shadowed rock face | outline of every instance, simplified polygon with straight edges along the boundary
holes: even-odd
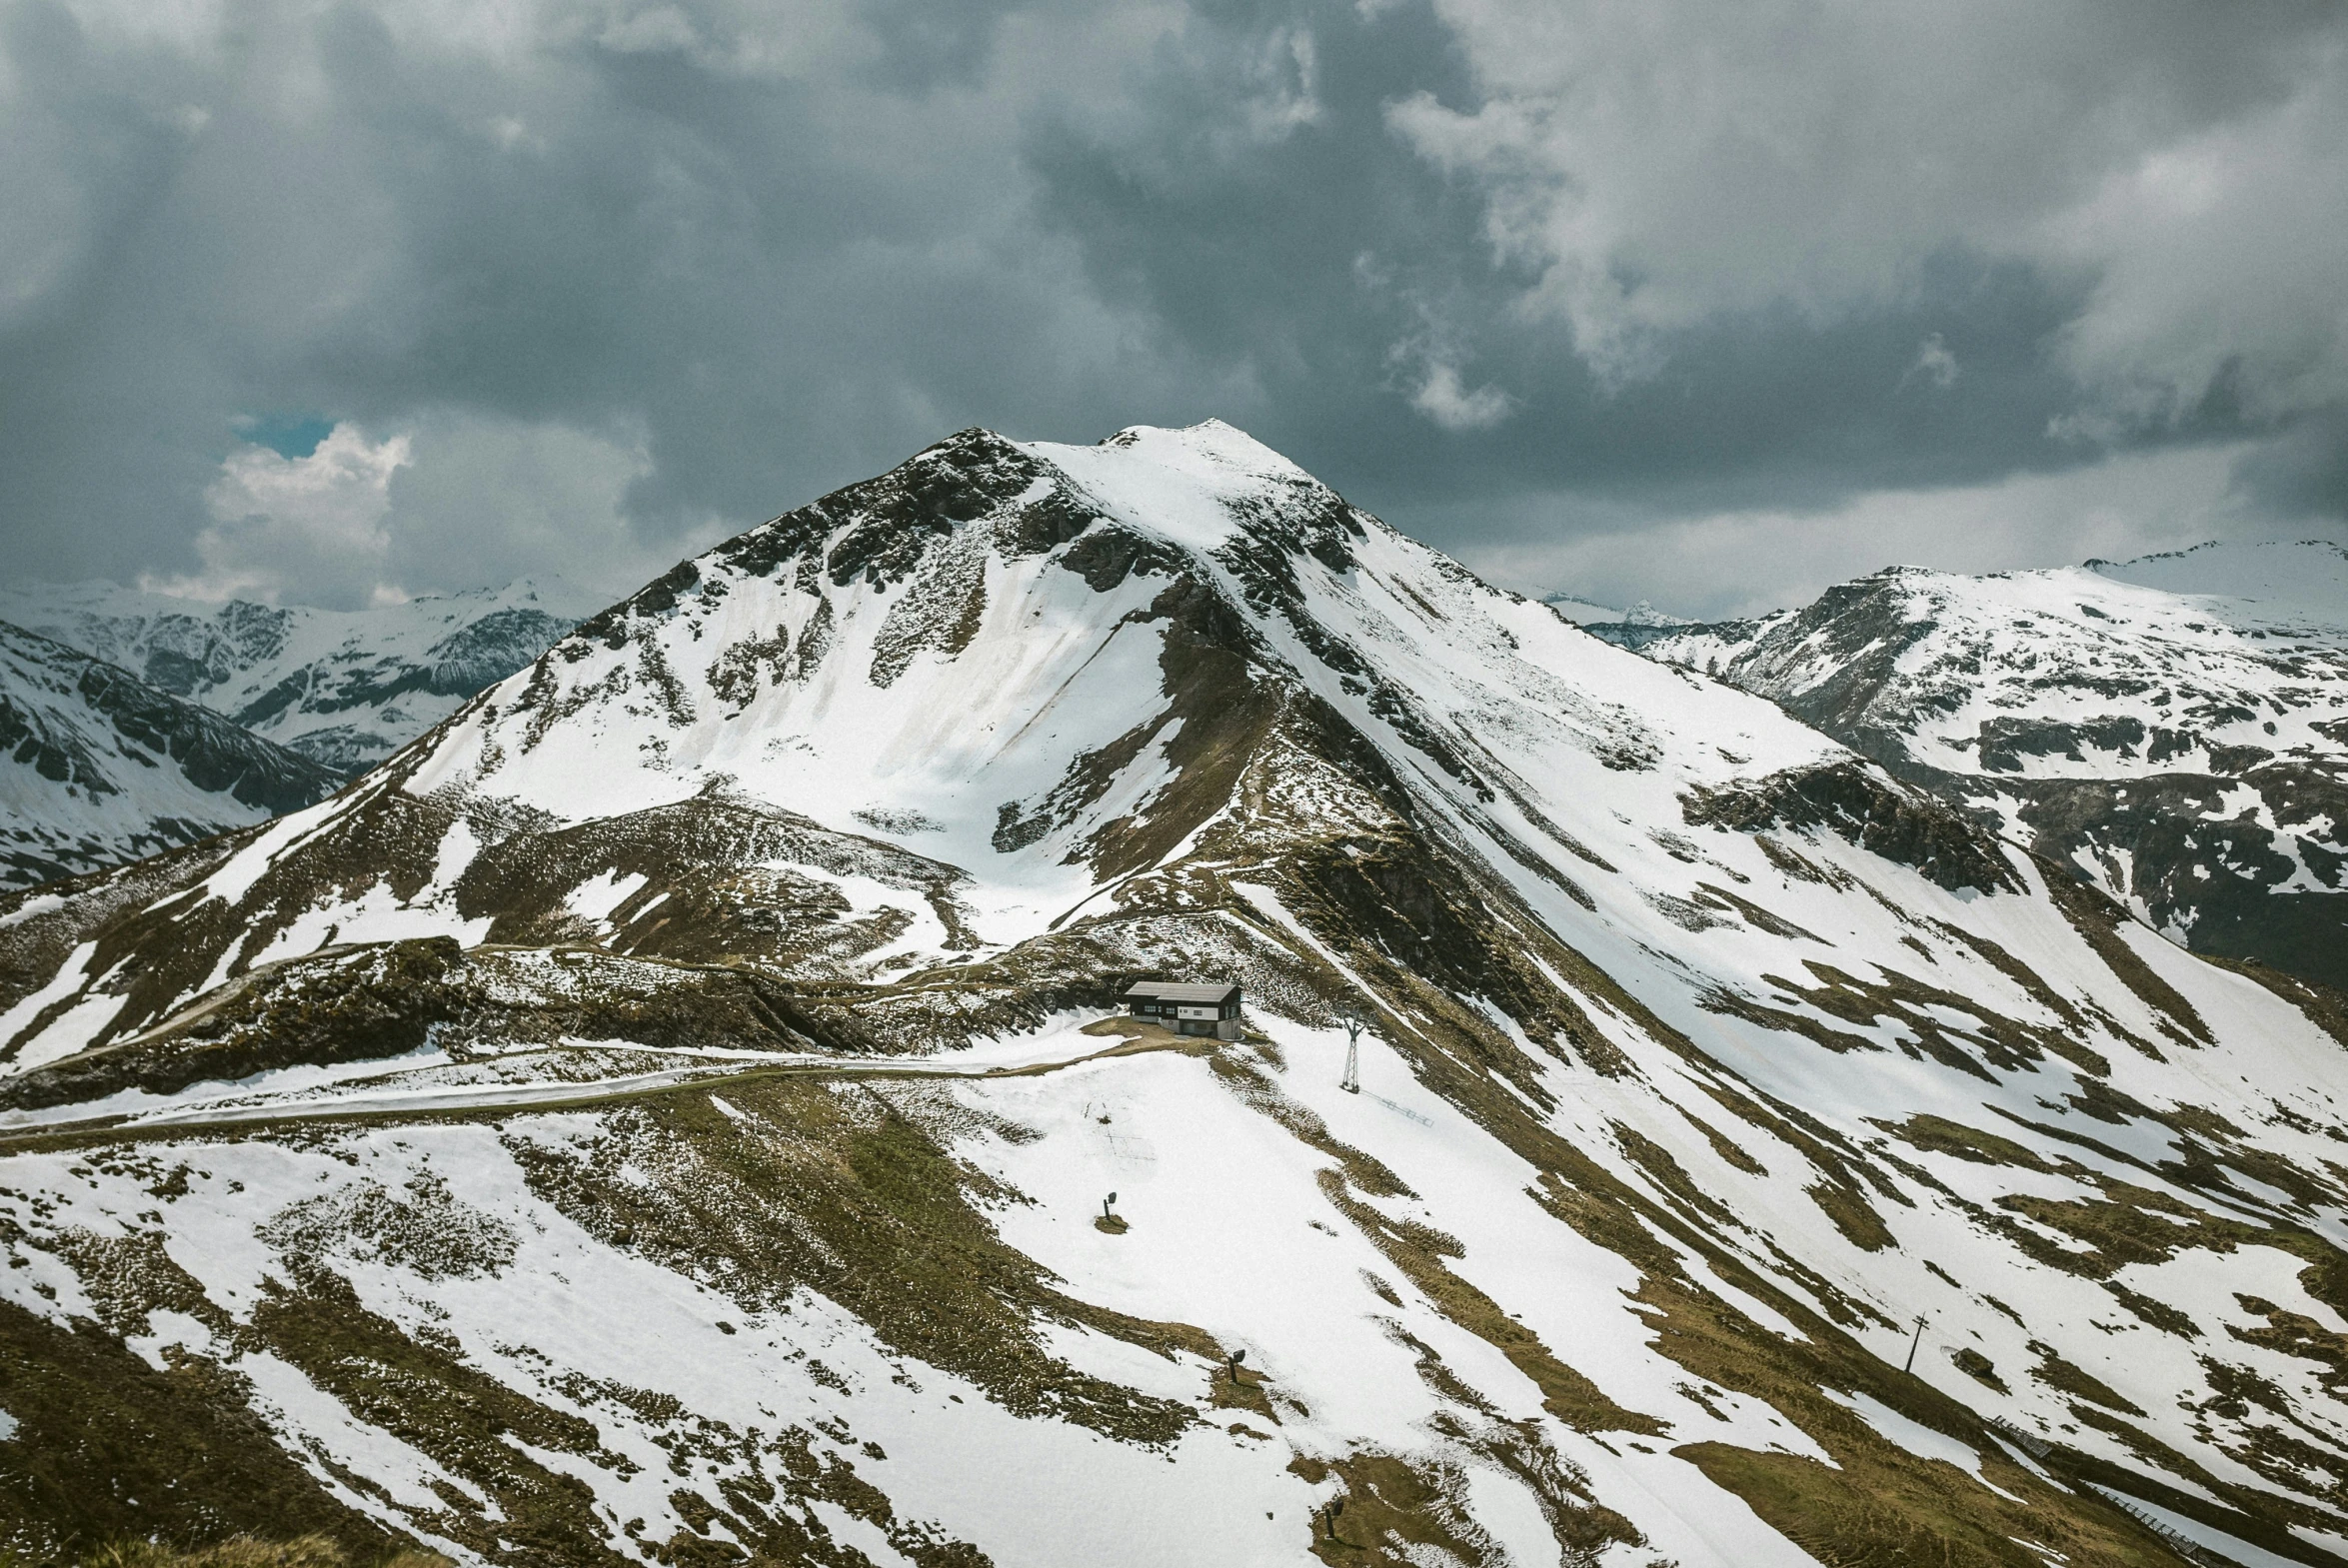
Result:
[[[1754,834],[1781,827],[1804,829],[1826,826],[1886,859],[1914,867],[1940,885],[1953,889],[1970,887],[1983,892],[2019,891],[2020,885],[1993,839],[1976,824],[1939,802],[1891,787],[1878,774],[1853,761],[1784,773],[1745,786],[1706,793],[1691,800],[1686,815],[1692,825],[1722,824]]]
[[[8,808],[0,836],[0,885],[21,885],[73,874],[310,804],[328,794],[340,780],[329,770],[119,669],[0,622],[0,770],[5,770]]]
[[[1969,579],[1902,568],[1833,588],[1805,609],[1750,622],[1659,631],[1636,644],[1648,657],[1705,671],[1757,694],[2131,905],[2161,931],[2197,952],[2266,962],[2340,988],[2348,979],[2348,607],[2311,615],[2324,597],[2237,595],[2238,555],[2278,552],[2266,575],[2341,575],[2336,546],[2220,547],[2118,567]],[[2188,595],[2131,582],[2130,572],[2179,588],[2207,576],[2212,593]]]
[[[129,1532],[151,1465],[86,1445],[82,1409],[145,1409],[187,1477],[171,1518],[249,1524],[229,1478],[362,1549],[405,1532],[501,1565],[1330,1562],[2017,1563],[2138,1568],[2164,1548],[2089,1485],[2111,1485],[2286,1556],[2348,1514],[2332,1314],[2348,1309],[2341,1012],[2315,987],[2202,963],[1956,809],[1743,693],[1611,648],[1399,536],[1242,435],[1214,423],[1071,448],[969,432],[677,566],[317,808],[0,904],[0,1332],[57,1373],[0,1383],[0,1407],[79,1468],[69,1489],[0,1441],[0,1515],[36,1556],[87,1530]],[[1140,977],[1238,980],[1251,1038],[1188,1041],[1115,1012]],[[1371,1016],[1350,1094],[1340,1009]],[[2033,1433],[2028,1469],[1992,1436],[1991,1419]],[[2061,750],[2011,735],[2026,777]]]

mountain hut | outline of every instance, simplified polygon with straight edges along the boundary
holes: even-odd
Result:
[[[1124,994],[1132,1016],[1148,1019],[1186,1035],[1208,1035],[1229,1040],[1241,1038],[1241,986],[1227,982],[1187,983],[1142,981],[1132,984]]]

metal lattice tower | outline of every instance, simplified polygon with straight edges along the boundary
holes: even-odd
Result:
[[[1340,1020],[1347,1030],[1348,1042],[1344,1072],[1339,1086],[1344,1092],[1359,1093],[1358,1052],[1358,1041],[1367,1021],[1355,1007],[1347,1006],[1340,1014]]]

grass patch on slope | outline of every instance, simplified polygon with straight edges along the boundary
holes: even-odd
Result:
[[[376,1562],[399,1550],[400,1540],[340,1501],[279,1447],[268,1427],[248,1408],[243,1380],[208,1361],[183,1357],[159,1371],[94,1323],[65,1327],[0,1301],[0,1403],[19,1423],[11,1440],[0,1444],[0,1556],[45,1563],[80,1559],[130,1536],[196,1543],[245,1532],[296,1533],[328,1541],[356,1562]]]
[[[355,1557],[334,1536],[312,1534],[288,1540],[270,1540],[244,1534],[205,1546],[183,1548],[144,1538],[129,1538],[109,1543],[73,1559],[73,1568],[453,1568],[450,1559],[437,1553],[404,1547],[371,1557]]]
[[[1178,1350],[1220,1362],[1220,1348],[1203,1332],[1184,1325],[1147,1323],[1089,1306],[1057,1290],[1046,1270],[1002,1241],[980,1207],[1020,1199],[948,1154],[921,1124],[875,1090],[777,1078],[727,1088],[747,1119],[738,1122],[715,1109],[705,1095],[662,1095],[612,1115],[593,1145],[557,1148],[509,1138],[536,1192],[590,1231],[718,1289],[753,1311],[788,1311],[795,1291],[812,1289],[864,1320],[893,1351],[968,1378],[1018,1416],[1058,1416],[1131,1443],[1170,1444],[1194,1418],[1188,1408],[1077,1372],[1045,1351],[1036,1329],[1039,1318],[1052,1318],[1112,1334],[1170,1356]],[[630,1180],[631,1167],[656,1179]]]

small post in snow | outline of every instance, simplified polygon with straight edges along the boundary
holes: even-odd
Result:
[[[1359,1090],[1358,1063],[1358,1040],[1367,1021],[1355,1007],[1348,1004],[1339,1016],[1347,1031],[1348,1043],[1344,1072],[1339,1086],[1344,1091],[1357,1094]]]
[[[1918,1315],[1915,1320],[1915,1331],[1903,1371],[1912,1374],[1913,1363],[1920,1343],[1921,1333],[1927,1321],[1927,1315]]]

